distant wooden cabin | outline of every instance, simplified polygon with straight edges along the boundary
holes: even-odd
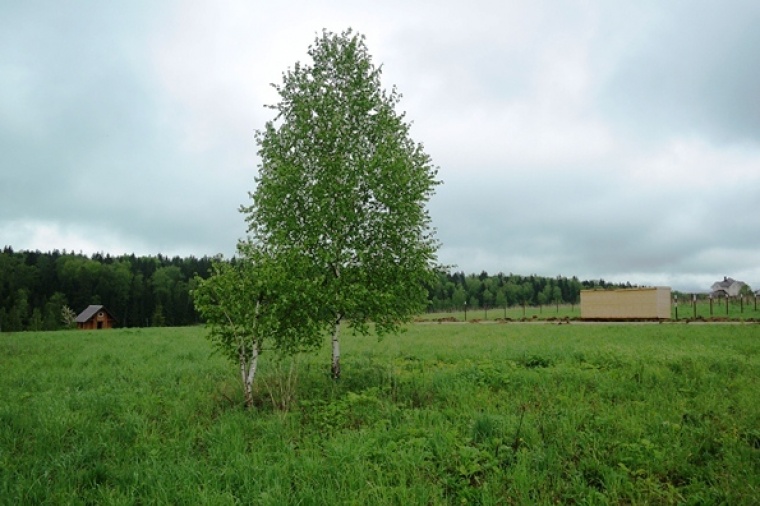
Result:
[[[615,320],[642,319],[669,319],[671,315],[671,307],[670,303],[671,291],[670,287],[654,287],[650,288],[638,288],[611,290],[581,290],[581,318],[586,319]]]
[[[100,305],[90,305],[76,317],[77,328],[80,329],[87,330],[110,329],[114,327],[116,320],[104,306]]]

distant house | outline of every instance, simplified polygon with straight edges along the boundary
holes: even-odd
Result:
[[[711,288],[711,295],[715,298],[735,297],[739,295],[742,289],[747,284],[743,282],[735,280],[729,277],[724,277],[724,281],[719,281],[714,283]]]
[[[76,317],[77,328],[86,330],[107,329],[113,328],[116,320],[104,306],[100,305],[90,305]]]

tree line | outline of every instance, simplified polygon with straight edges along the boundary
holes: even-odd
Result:
[[[38,330],[56,330],[66,326],[61,317],[64,308],[70,308],[76,315],[91,304],[103,304],[117,320],[117,325],[123,327],[162,326],[179,326],[200,323],[193,304],[190,292],[194,286],[194,275],[207,276],[213,259],[208,257],[193,257],[141,256],[129,255],[115,256],[96,254],[89,257],[81,254],[63,252],[15,251],[7,245],[0,255],[0,330],[5,331]]]
[[[102,304],[112,313],[120,327],[179,326],[201,323],[201,318],[193,304],[191,292],[197,285],[197,279],[206,279],[210,274],[213,258],[150,256],[96,254],[91,256],[65,252],[14,251],[8,246],[0,254],[0,330],[9,332],[27,330],[56,330],[65,327],[61,317],[63,307],[69,307],[77,314],[91,304]],[[428,312],[460,310],[466,305],[471,309],[525,305],[578,304],[581,289],[631,287],[630,283],[622,284],[609,283],[602,280],[580,280],[576,277],[503,274],[490,275],[484,271],[479,274],[439,271],[432,283],[426,284]]]
[[[470,309],[519,306],[539,306],[555,304],[579,304],[581,289],[600,288],[629,288],[633,286],[629,283],[609,283],[602,279],[596,280],[580,280],[574,276],[569,278],[564,276],[550,277],[535,275],[498,274],[490,275],[484,271],[478,275],[461,272],[449,272],[439,271],[435,283],[428,287],[428,311],[436,312],[460,310],[465,306]]]

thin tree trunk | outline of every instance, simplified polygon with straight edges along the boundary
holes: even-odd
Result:
[[[340,348],[339,337],[340,325],[342,318],[342,314],[337,313],[334,325],[332,340],[332,355],[331,370],[333,379],[338,380],[341,374],[340,365]],[[336,279],[340,278],[340,269],[338,264],[336,263],[333,268]]]
[[[259,353],[259,344],[258,340],[254,342],[253,349],[251,355],[246,386],[246,401],[249,408],[253,406],[253,398],[252,387],[255,377],[257,370],[258,361]]]
[[[252,405],[252,397],[249,393],[247,386],[248,385],[247,378],[247,366],[246,353],[245,346],[241,344],[238,349],[239,359],[239,365],[241,377],[241,380],[244,390],[246,406],[249,407]]]
[[[254,341],[252,349],[250,359],[247,359],[245,351],[245,347],[241,347],[239,352],[240,360],[240,366],[241,376],[244,388],[246,406],[250,409],[253,405],[253,398],[252,387],[257,370],[259,351],[259,345],[258,341]]]
[[[247,360],[246,353],[246,347],[243,340],[239,349],[240,367],[244,390],[246,406],[249,408],[253,407],[253,398],[252,387],[255,377],[257,371],[258,359],[260,351],[260,343],[258,337],[253,338],[250,361]],[[255,311],[254,321],[257,320],[261,301],[257,301]]]
[[[340,346],[339,339],[340,323],[342,318],[339,314],[334,324],[334,328],[332,336],[332,361],[331,370],[333,379],[339,379],[341,374],[340,365]]]

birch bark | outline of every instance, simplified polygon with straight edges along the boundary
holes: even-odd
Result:
[[[343,316],[338,312],[335,319],[332,336],[332,353],[331,370],[333,379],[339,379],[341,374],[340,365],[340,344],[339,340],[340,324]],[[333,266],[333,271],[336,279],[340,279],[341,274],[339,266],[336,262]]]
[[[241,370],[245,393],[246,406],[250,408],[253,406],[253,398],[252,387],[257,370],[259,351],[259,343],[257,339],[253,344],[249,361],[245,360],[245,350],[241,351]]]
[[[242,339],[239,345],[239,356],[241,377],[244,389],[246,406],[250,409],[253,405],[253,398],[252,387],[257,369],[260,346],[260,341],[258,336],[254,336],[251,346],[250,359],[247,355],[247,348],[245,339]],[[257,300],[254,316],[254,322],[258,319],[260,304]],[[257,326],[254,323],[254,333]]]
[[[338,315],[334,324],[332,339],[332,355],[331,370],[333,379],[339,379],[341,374],[340,365],[340,350],[339,333],[342,316]]]

